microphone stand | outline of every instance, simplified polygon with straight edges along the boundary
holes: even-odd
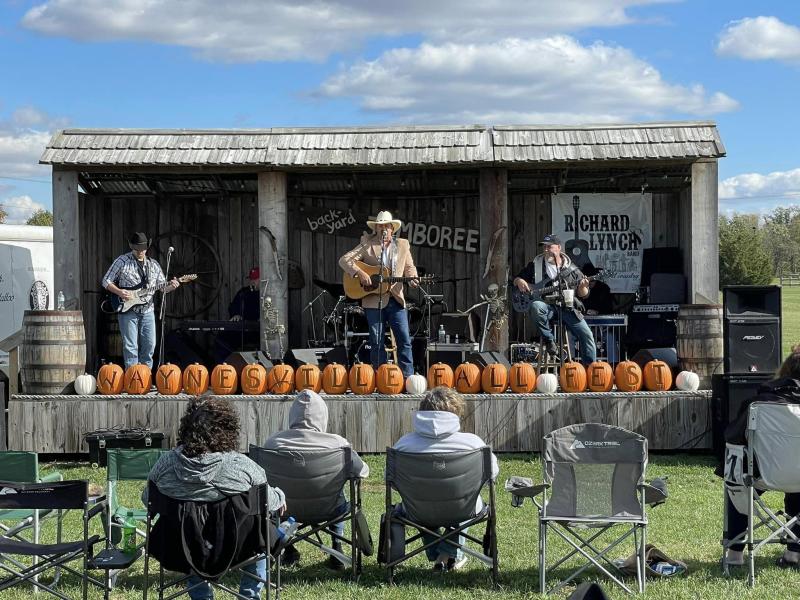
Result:
[[[167,298],[167,293],[162,293],[162,299],[159,312],[160,325],[160,329],[158,362],[159,366],[163,364],[164,354],[164,341],[165,313]],[[164,273],[165,281],[169,281],[168,277],[170,266],[171,258],[174,248],[170,245],[168,252],[166,263],[166,268]]]
[[[379,359],[385,352],[384,348],[382,353],[381,350],[384,344],[384,322],[383,289],[382,290],[384,278],[383,271],[386,251],[386,247],[384,243],[387,239],[386,230],[383,231],[381,238],[381,251],[379,261],[378,281],[379,313],[380,325],[378,329],[378,339],[375,343],[379,344],[377,351],[378,350]]]
[[[314,342],[314,347],[318,347],[318,341],[316,335],[315,321],[312,308],[314,303],[322,296],[326,293],[326,290],[323,290],[307,304],[304,308],[302,312],[311,309],[311,314],[312,338]]]

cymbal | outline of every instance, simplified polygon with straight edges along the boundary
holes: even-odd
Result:
[[[344,295],[344,288],[343,284],[337,282],[333,283],[326,282],[318,278],[313,278],[312,280],[315,285],[326,291],[333,296],[337,298]]]

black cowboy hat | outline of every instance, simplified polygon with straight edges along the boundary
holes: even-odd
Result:
[[[137,250],[146,250],[150,245],[151,241],[144,232],[134,232],[130,237],[128,241],[131,248]]]

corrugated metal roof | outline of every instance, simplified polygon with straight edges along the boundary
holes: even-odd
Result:
[[[282,168],[307,167],[428,166],[462,164],[540,163],[570,161],[684,159],[715,158],[726,154],[716,127],[713,122],[677,122],[660,124],[568,126],[495,126],[366,128],[234,130],[110,130],[76,129],[57,131],[39,161],[44,164],[71,166],[265,166]]]

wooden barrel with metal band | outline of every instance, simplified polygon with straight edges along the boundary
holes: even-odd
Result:
[[[40,311],[25,311],[22,324],[23,334],[20,360],[22,393],[40,395],[74,393],[73,383],[78,376],[85,372],[86,364],[86,340],[82,311],[54,311],[42,310]]]
[[[680,306],[676,322],[677,336],[677,353],[680,369],[697,373],[700,380],[700,389],[711,389],[711,375],[723,372],[723,347],[722,306],[715,304],[689,304]]]

